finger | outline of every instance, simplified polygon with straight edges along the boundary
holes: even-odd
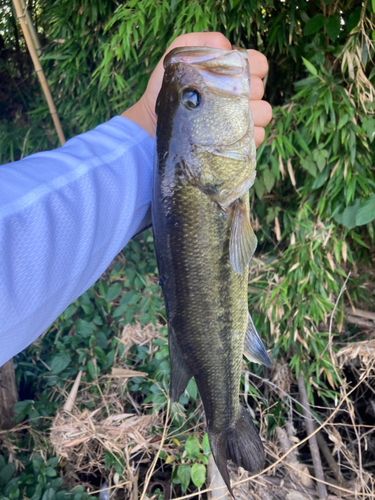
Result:
[[[266,101],[260,100],[250,101],[250,106],[252,113],[254,125],[258,127],[265,127],[271,121],[272,117],[272,108],[270,104]]]
[[[251,76],[255,75],[262,79],[264,78],[268,71],[268,65],[267,58],[263,54],[258,51],[252,49],[248,51],[248,56],[250,71]]]
[[[227,38],[221,33],[217,32],[204,32],[200,33],[191,33],[179,36],[172,43],[167,50],[167,54],[171,50],[176,47],[189,46],[204,46],[226,50],[231,50],[231,44]]]
[[[250,100],[261,100],[264,94],[264,85],[262,80],[257,76],[252,75],[250,81]]]
[[[254,130],[254,139],[256,147],[257,148],[261,145],[264,140],[265,136],[265,129],[262,127],[255,127]]]

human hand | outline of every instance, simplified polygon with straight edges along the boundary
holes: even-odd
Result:
[[[150,137],[154,137],[157,118],[155,112],[155,106],[157,97],[161,87],[164,73],[163,65],[163,61],[166,54],[175,47],[190,46],[205,46],[227,50],[231,50],[231,45],[225,36],[216,32],[212,33],[204,32],[202,33],[191,33],[177,37],[169,47],[151,75],[146,91],[138,102],[121,115],[136,123],[149,133]],[[272,108],[268,102],[261,100],[264,93],[264,86],[262,80],[265,76],[268,70],[268,65],[266,57],[256,50],[248,50],[248,56],[250,68],[250,106],[252,113],[255,128],[254,133],[254,139],[257,148],[263,141],[265,136],[264,127],[269,123],[272,117]]]

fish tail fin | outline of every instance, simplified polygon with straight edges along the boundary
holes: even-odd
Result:
[[[264,451],[260,438],[248,412],[242,407],[240,413],[236,421],[234,426],[227,429],[221,433],[212,432],[208,431],[209,438],[211,449],[215,462],[224,481],[229,491],[234,498],[233,492],[231,488],[229,474],[227,466],[227,460],[231,460],[237,465],[254,474],[259,472],[263,469],[264,463]]]

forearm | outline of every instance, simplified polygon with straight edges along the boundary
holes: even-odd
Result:
[[[134,234],[146,226],[151,197],[151,184],[153,153],[153,141],[146,132],[133,123],[120,117],[116,118],[92,131],[72,139],[63,147],[54,151],[37,154],[15,163],[0,167],[0,366],[10,358],[28,345],[49,326],[66,307],[93,284]]]

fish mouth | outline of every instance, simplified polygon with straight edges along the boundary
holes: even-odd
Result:
[[[213,72],[221,73],[224,72],[229,75],[233,75],[241,73],[246,66],[246,62],[248,59],[247,50],[236,47],[232,50],[228,50],[206,47],[178,47],[171,50],[164,58],[164,69],[170,64],[179,63],[203,65],[208,68]]]
[[[179,64],[191,66],[198,71],[210,91],[221,96],[248,96],[249,92],[249,78],[250,80],[247,50],[236,48],[232,50],[228,50],[206,47],[177,47],[171,51],[165,56],[163,64],[165,69],[172,64]]]

